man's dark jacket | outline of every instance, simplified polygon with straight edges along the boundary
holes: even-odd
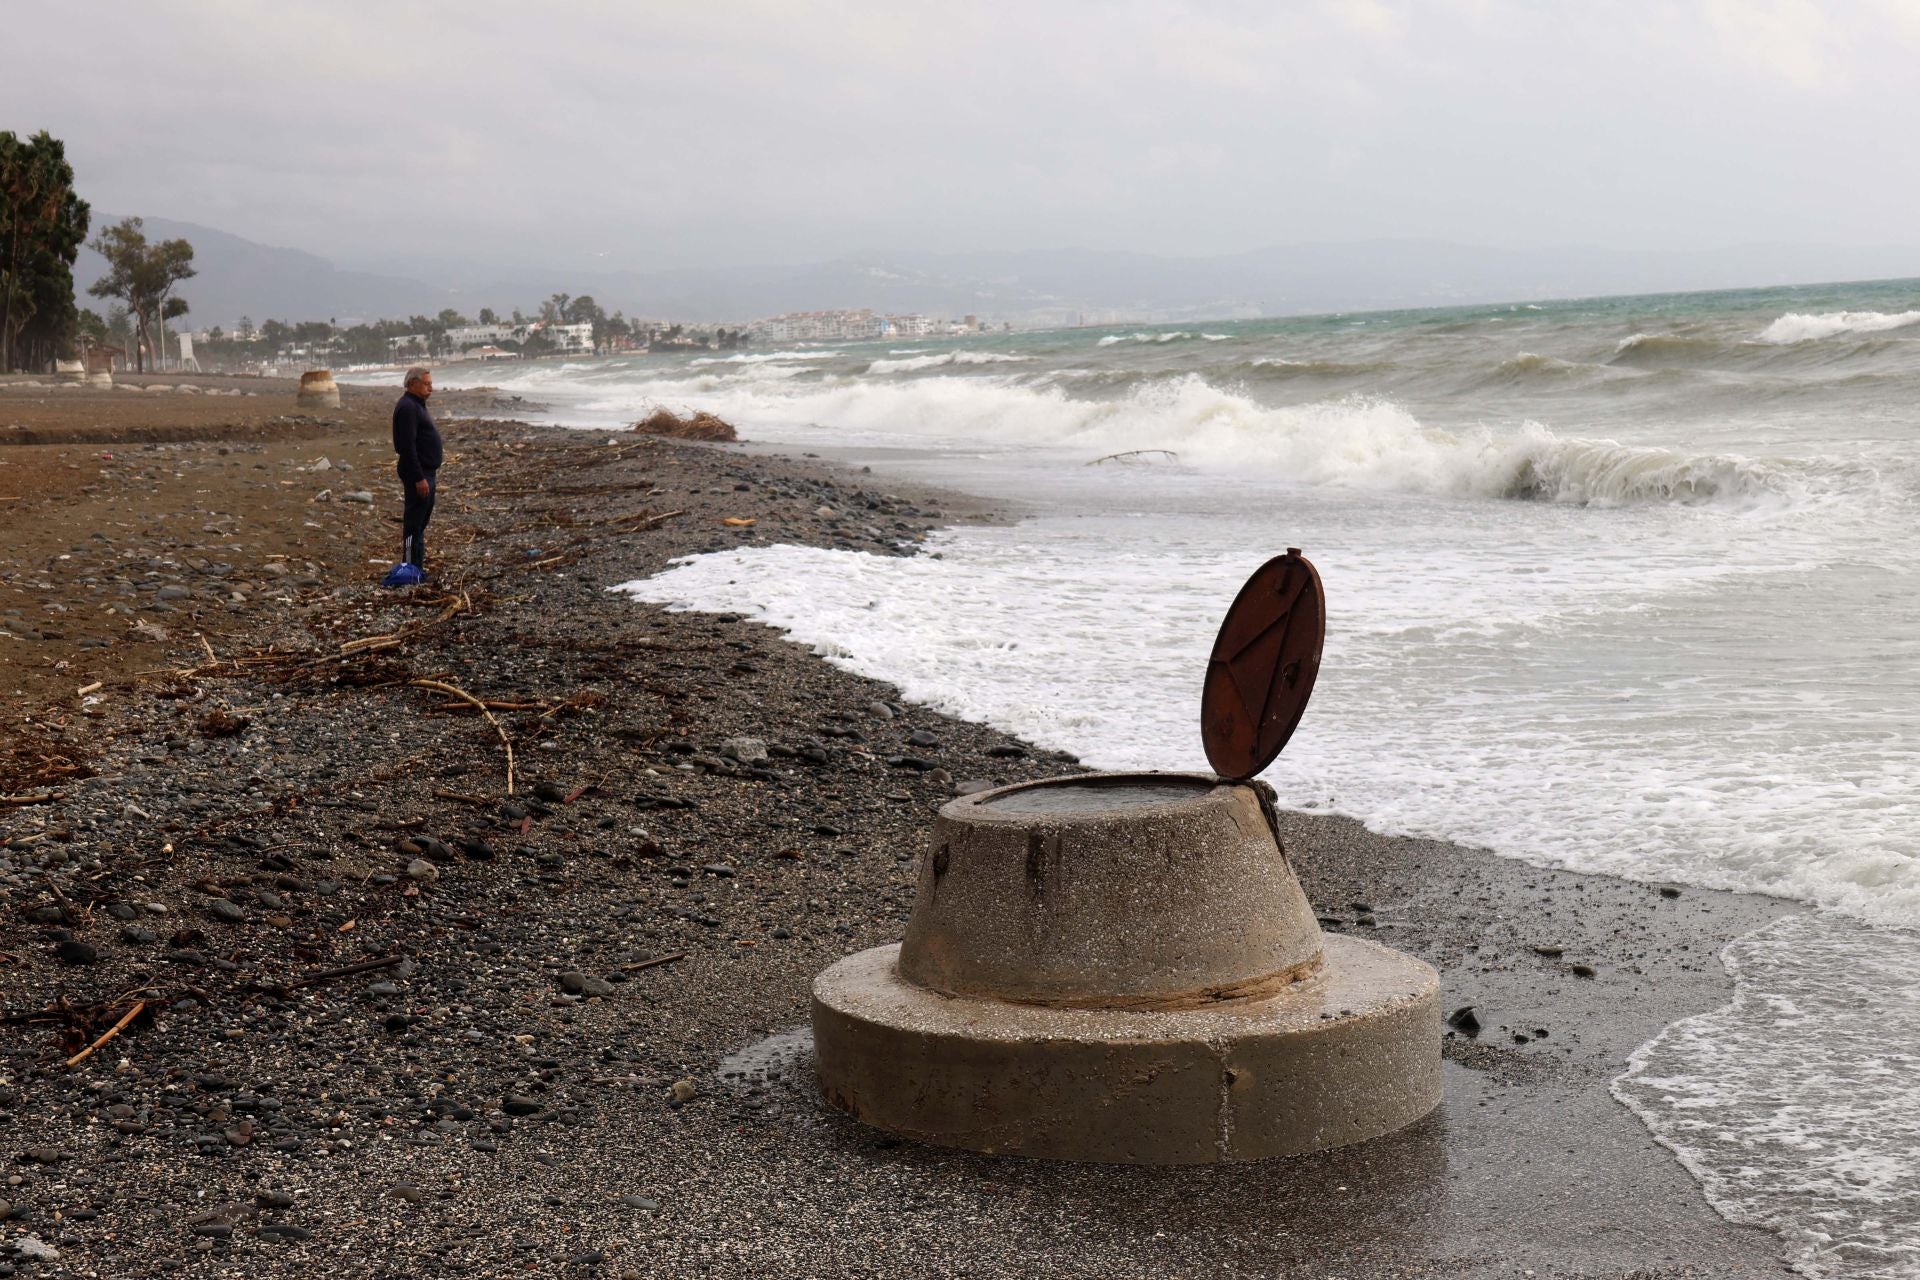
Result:
[[[423,399],[408,390],[395,404],[392,419],[393,446],[398,457],[399,478],[409,486],[437,471],[443,463],[443,445],[435,423]]]

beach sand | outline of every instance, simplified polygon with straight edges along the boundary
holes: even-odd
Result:
[[[375,585],[399,540],[385,393],[349,389],[341,411],[302,414],[287,383],[196,378],[238,396],[0,388],[0,795],[48,800],[0,806],[0,979],[8,1027],[0,1046],[0,1249],[31,1235],[60,1259],[0,1255],[20,1275],[286,1275],[1746,1276],[1783,1272],[1774,1238],[1721,1221],[1680,1166],[1607,1091],[1630,1052],[1672,1019],[1725,1003],[1732,989],[1716,956],[1725,941],[1793,908],[1772,900],[1550,872],[1442,842],[1381,838],[1343,819],[1285,815],[1284,840],[1320,915],[1435,964],[1449,1010],[1473,1005],[1482,1029],[1446,1039],[1446,1102],[1411,1129],[1362,1147],[1249,1167],[1113,1169],[987,1158],[899,1142],[826,1110],[810,1089],[803,1037],[811,975],[848,952],[900,937],[929,820],[958,781],[1019,781],[1073,770],[1072,760],[909,704],[746,621],[642,606],[605,590],[696,551],[794,540],[874,551],[957,519],[996,519],[995,505],[761,450],[522,426],[487,392],[435,398],[450,448],[425,589],[393,594]],[[514,746],[515,795],[495,728],[426,678],[486,699]],[[780,748],[764,768],[728,762],[720,744],[742,735]],[[933,734],[935,773],[893,765],[915,729]],[[84,1062],[62,1065],[139,1004],[135,1019]],[[391,956],[388,967],[292,983]]]

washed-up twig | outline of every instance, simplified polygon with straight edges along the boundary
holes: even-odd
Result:
[[[1160,455],[1174,461],[1178,460],[1178,454],[1174,451],[1162,449],[1137,449],[1106,455],[1091,461],[1086,465],[1098,465],[1108,461],[1125,460],[1151,454]]]
[[[686,953],[682,952],[655,958],[632,964],[625,964],[619,967],[628,972],[637,972],[669,964],[685,958]]]
[[[0,806],[25,806],[51,802],[55,797],[51,791],[9,796],[0,796]]]
[[[462,689],[440,681],[424,679],[418,679],[408,682],[412,686],[428,688],[452,695],[475,706],[494,728],[505,750],[507,763],[506,767],[507,795],[514,795],[514,756],[511,742],[506,732],[483,701]]]
[[[390,967],[406,957],[398,954],[388,956],[315,972],[307,974],[271,989],[280,992],[288,992],[333,979]]]
[[[96,681],[79,688],[76,692],[76,696],[84,697],[101,689],[104,685],[104,681]]]
[[[217,667],[219,665],[219,661],[210,643],[203,633],[197,636],[208,657],[210,664]]]
[[[605,523],[618,524],[633,522],[636,529],[647,529],[670,519],[686,514],[686,510],[682,509],[653,515],[643,513],[611,519]]]
[[[395,647],[401,642],[402,637],[396,634],[361,638],[343,643],[335,656],[343,658],[357,653]]]
[[[577,709],[599,705],[605,701],[605,697],[595,690],[586,690],[577,693],[558,703],[546,708],[538,719],[545,720],[564,710]]]
[[[87,1047],[65,1061],[65,1067],[72,1068],[84,1061],[116,1036],[136,1018],[147,1006],[146,1000],[139,1000],[107,1031]]]
[[[455,801],[481,808],[487,808],[493,805],[494,801],[488,798],[444,789],[435,789],[433,793],[435,798]]]
[[[41,874],[58,905],[63,923],[74,924],[78,919],[78,914],[60,888],[50,872],[41,867]]]
[[[540,710],[548,709],[545,702],[510,702],[491,700],[482,700],[485,708],[495,710],[517,711]],[[436,709],[450,711],[463,709],[471,704],[460,702],[440,704]]]

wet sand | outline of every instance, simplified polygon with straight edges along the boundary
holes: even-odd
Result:
[[[0,795],[46,801],[0,806],[0,976],[8,1025],[0,1046],[0,1147],[12,1159],[0,1247],[28,1235],[61,1253],[51,1262],[0,1253],[19,1275],[359,1275],[1738,1276],[1782,1273],[1774,1238],[1718,1219],[1679,1165],[1607,1091],[1631,1051],[1669,1021],[1728,999],[1718,947],[1792,907],[1768,900],[1548,872],[1445,843],[1380,838],[1345,820],[1286,814],[1284,839],[1319,914],[1436,965],[1451,1009],[1473,1005],[1481,1030],[1446,1039],[1446,1102],[1410,1130],[1362,1147],[1256,1166],[1197,1169],[1092,1168],[973,1156],[897,1142],[824,1109],[808,1085],[804,1036],[767,1039],[805,1024],[810,975],[847,952],[899,938],[931,814],[959,782],[1056,776],[1074,762],[911,705],[746,621],[641,606],[604,590],[699,550],[791,540],[889,553],[944,522],[1005,516],[992,504],[861,476],[816,459],[515,425],[487,393],[437,397],[451,456],[429,544],[435,581],[412,594],[375,586],[398,540],[385,393],[349,389],[342,411],[301,414],[287,384],[194,379],[258,396],[0,389]],[[516,747],[513,795],[493,726],[422,678],[480,696]],[[721,744],[744,735],[780,748],[762,765],[730,761]],[[90,1060],[62,1066],[138,1003],[135,1018]],[[387,967],[288,986],[312,975],[390,957]]]

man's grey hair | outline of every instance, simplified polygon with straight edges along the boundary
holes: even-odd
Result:
[[[432,370],[425,366],[414,366],[406,371],[403,386],[410,387],[429,376]]]

